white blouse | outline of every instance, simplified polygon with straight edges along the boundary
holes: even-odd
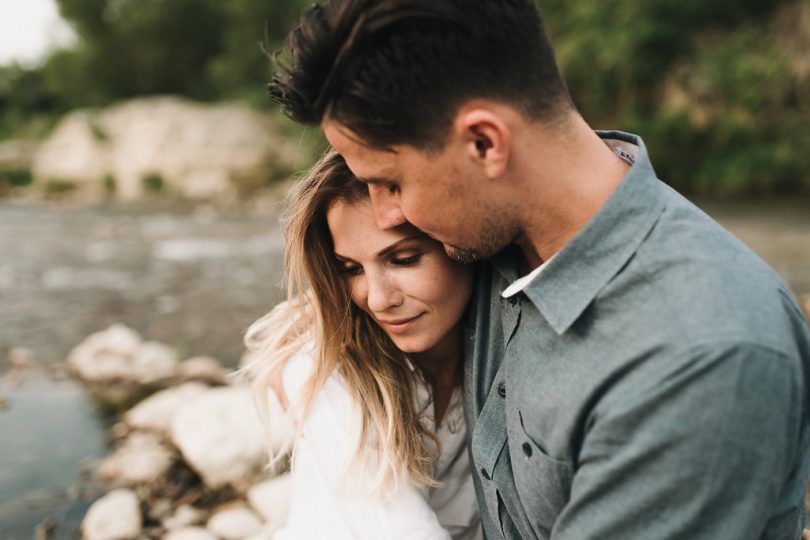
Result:
[[[287,525],[272,536],[274,540],[315,540],[319,539],[352,540],[438,539],[479,540],[483,537],[470,469],[460,387],[456,388],[436,434],[442,445],[442,452],[434,467],[434,478],[443,484],[436,488],[418,488],[405,480],[385,498],[374,495],[370,489],[373,484],[377,453],[367,446],[360,450],[363,454],[353,461],[361,410],[350,396],[339,374],[335,372],[329,377],[314,403],[295,448],[292,472],[292,492]],[[291,397],[298,395],[306,381],[313,366],[313,360],[309,354],[302,353],[290,360],[284,370],[283,381],[285,393]],[[418,390],[419,404],[433,409],[428,386],[420,383]]]

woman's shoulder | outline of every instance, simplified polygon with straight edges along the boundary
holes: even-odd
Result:
[[[327,415],[331,420],[350,421],[361,415],[359,406],[352,397],[345,382],[338,369],[334,369],[326,378],[321,386],[312,397],[312,401],[308,410],[308,422],[312,423],[311,416],[317,419]],[[282,374],[282,383],[291,408],[300,409],[307,385],[316,372],[317,358],[318,353],[314,346],[308,346],[303,348],[287,361]]]

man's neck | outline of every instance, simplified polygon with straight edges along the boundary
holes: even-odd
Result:
[[[529,269],[537,267],[563,248],[591,219],[604,205],[621,182],[629,168],[580,117],[576,116],[571,125],[564,135],[554,136],[544,132],[529,141],[522,153],[527,157],[517,164],[523,168],[521,192],[522,224],[522,233],[515,241],[522,251]]]

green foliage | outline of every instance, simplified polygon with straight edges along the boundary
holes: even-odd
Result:
[[[725,196],[745,193],[792,192],[810,187],[810,161],[801,159],[810,149],[810,142],[806,127],[810,121],[810,87],[800,84],[800,51],[791,52],[777,37],[793,33],[800,43],[810,43],[810,27],[774,28],[777,20],[786,18],[789,9],[810,11],[809,0],[737,0],[706,0],[699,2],[676,0],[543,0],[539,3],[555,43],[561,68],[578,107],[593,126],[629,130],[644,136],[659,176],[683,191]]]
[[[0,184],[4,184],[13,187],[23,187],[32,183],[32,175],[30,170],[26,169],[9,169],[7,170],[0,170]]]
[[[108,172],[103,176],[102,181],[102,187],[106,195],[111,196],[115,194],[117,190],[117,182],[115,176],[111,173]]]
[[[164,178],[159,173],[150,173],[143,176],[142,181],[143,188],[147,193],[155,195],[162,193],[164,191],[166,184]]]
[[[805,53],[810,47],[810,0],[538,0],[564,75],[578,108],[594,127],[629,130],[644,136],[660,176],[681,190],[719,195],[810,190],[810,109],[810,81]],[[39,68],[0,67],[0,137],[42,134],[60,114],[74,107],[99,107],[128,97],[172,93],[202,100],[241,99],[263,108],[269,107],[264,85],[271,75],[271,62],[261,47],[275,52],[309,0],[57,0],[61,14],[75,29],[80,41],[73,49],[54,52]],[[295,169],[306,168],[325,143],[318,131],[281,123],[283,131],[298,142],[302,159],[296,161]],[[160,191],[156,180],[144,181],[144,189]],[[107,134],[98,126],[92,131],[102,141]]]
[[[43,185],[43,191],[46,197],[59,198],[67,195],[75,191],[78,187],[75,182],[63,179],[47,179]]]

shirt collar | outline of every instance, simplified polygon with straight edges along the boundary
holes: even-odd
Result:
[[[643,141],[637,136],[617,131],[596,132],[621,158],[634,162],[627,174],[606,203],[576,236],[547,262],[535,270],[538,274],[522,283],[522,292],[534,303],[558,334],[564,333],[580,316],[598,293],[634,254],[657,220],[663,208],[663,192],[651,164]],[[516,279],[514,252],[509,248],[494,258],[493,264],[510,283]]]

